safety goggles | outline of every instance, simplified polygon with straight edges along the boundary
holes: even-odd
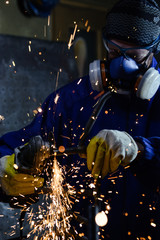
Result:
[[[125,57],[126,58],[131,58],[135,60],[136,62],[140,63],[147,59],[147,58],[153,50],[156,44],[159,42],[160,38],[159,36],[152,44],[144,47],[123,48],[118,45],[112,41],[106,38],[103,38],[104,45],[109,55],[110,60],[111,59],[121,56],[121,55]]]

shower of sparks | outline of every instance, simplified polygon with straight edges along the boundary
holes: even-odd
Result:
[[[42,240],[61,240],[66,239],[65,237],[69,232],[71,226],[70,225],[70,221],[71,215],[67,215],[68,212],[71,208],[71,203],[68,196],[68,192],[64,189],[63,184],[64,180],[62,168],[61,167],[57,161],[56,157],[54,157],[54,161],[53,163],[51,180],[49,186],[51,190],[51,193],[45,195],[45,202],[46,210],[39,206],[39,211],[38,220],[33,213],[33,211],[30,212],[29,217],[29,221],[31,228],[33,228],[27,237],[29,237],[33,234],[37,235],[33,238],[38,240],[40,235],[44,235],[39,239]],[[70,239],[72,239],[71,236]]]
[[[73,43],[77,29],[77,24],[75,24],[75,26],[73,34],[71,34],[70,39],[68,45],[68,49],[70,49],[73,44]]]

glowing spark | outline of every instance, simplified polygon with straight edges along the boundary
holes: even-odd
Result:
[[[37,114],[39,112],[37,110],[33,110],[33,114]]]
[[[59,95],[57,93],[56,96],[54,100],[55,104],[57,104],[59,97]]]
[[[28,47],[29,52],[31,52],[31,46],[29,44]]]
[[[38,107],[37,111],[40,113],[42,112],[42,108]]]
[[[112,209],[111,208],[109,204],[106,206],[106,208],[108,211]]]
[[[16,163],[15,165],[14,163],[13,168],[17,170],[18,169],[18,165]]]
[[[89,25],[87,28],[87,32],[89,32],[91,27]]]
[[[58,148],[60,152],[65,152],[65,147],[63,146],[61,146]]]
[[[92,184],[89,184],[89,187],[92,188],[90,189],[95,188],[95,184],[94,183],[90,183]]]
[[[82,79],[79,79],[78,83],[76,84],[79,85],[81,83]]]
[[[149,224],[153,227],[156,227],[156,224],[153,222],[152,222]]]
[[[95,217],[95,221],[97,225],[101,227],[105,226],[108,222],[108,218],[104,211],[102,211],[98,213],[97,214]]]
[[[68,45],[68,49],[70,49],[73,44],[73,43],[77,29],[77,24],[75,24],[75,26],[73,34],[71,34],[70,39]]]
[[[15,63],[16,62],[12,61],[12,64],[15,68]]]
[[[50,14],[48,17],[48,26],[50,26]]]
[[[88,25],[88,20],[86,20],[85,25],[86,28]]]
[[[4,116],[0,115],[0,121],[3,121],[5,119]]]

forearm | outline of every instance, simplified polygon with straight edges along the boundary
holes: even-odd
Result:
[[[136,177],[147,186],[153,187],[157,187],[160,183],[160,138],[158,137],[147,138],[141,137],[136,137],[135,140],[138,146],[138,154],[136,158],[131,164],[131,169]]]
[[[139,136],[134,138],[138,146],[138,155],[136,160],[139,160],[139,163],[143,165],[144,164],[154,165],[160,163],[160,137],[156,137],[146,138]]]

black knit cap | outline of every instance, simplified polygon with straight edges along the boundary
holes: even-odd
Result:
[[[114,38],[127,41],[132,42],[138,45],[143,46],[149,45],[159,37],[160,33],[160,9],[157,3],[153,0],[121,0],[115,4],[115,5],[107,15],[106,20],[106,25],[104,29],[104,37],[110,38]],[[160,51],[160,43],[157,50]]]

